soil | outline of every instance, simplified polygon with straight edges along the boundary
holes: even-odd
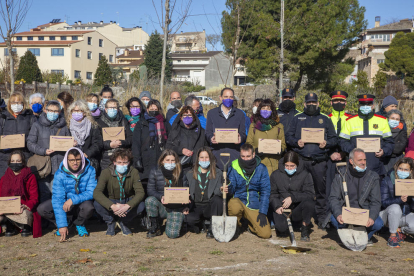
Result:
[[[177,239],[170,239],[164,234],[152,239],[146,239],[146,232],[137,225],[131,226],[134,235],[130,237],[124,236],[119,231],[115,237],[105,237],[106,226],[93,219],[87,226],[91,237],[82,238],[77,236],[74,228],[70,229],[71,234],[68,242],[59,243],[59,238],[54,236],[54,231],[50,229],[40,239],[24,238],[19,235],[8,237],[0,236],[0,275],[171,275],[273,275],[282,273],[287,275],[414,275],[414,239],[409,236],[399,249],[387,247],[387,235],[374,237],[374,245],[361,252],[351,252],[340,245],[336,231],[325,232],[317,229],[312,233],[310,242],[298,242],[298,246],[311,248],[311,252],[294,254],[289,254],[282,252],[280,245],[290,245],[290,238],[277,238],[273,229],[272,236],[269,240],[259,238],[246,231],[229,243],[219,243],[214,240],[206,239],[205,234],[188,233]],[[300,232],[295,232],[296,239],[300,239]]]

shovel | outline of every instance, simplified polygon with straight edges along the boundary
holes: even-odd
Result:
[[[357,251],[359,252],[363,251],[366,247],[368,243],[368,236],[365,227],[361,226],[348,225],[348,228],[338,229],[338,234],[344,246],[353,251]],[[339,169],[340,166],[347,166],[347,162],[341,162],[336,164],[337,171],[341,176],[343,180],[343,186],[345,197],[346,207],[350,207],[349,198],[348,194],[346,181],[345,177],[346,173],[342,174]]]
[[[227,184],[227,167],[230,161],[230,153],[221,153],[220,156],[224,167],[223,172],[224,181],[223,186],[223,216],[212,216],[212,231],[214,236],[217,241],[222,242],[228,242],[232,239],[235,234],[237,226],[237,217],[233,216],[227,216],[226,213],[227,209],[226,202],[227,204],[226,197],[226,193],[224,193],[224,189]],[[223,161],[223,157],[228,157],[227,162]]]
[[[290,219],[291,211],[290,209],[283,209],[284,215],[286,216],[290,234],[291,244],[292,242],[291,246],[281,246],[284,252],[287,253],[295,254],[299,252],[306,252],[312,250],[308,248],[298,247],[297,248],[297,244],[295,238],[293,229],[292,224]]]

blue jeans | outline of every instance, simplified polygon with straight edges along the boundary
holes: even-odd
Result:
[[[368,240],[370,240],[374,234],[375,233],[379,231],[383,226],[384,224],[382,219],[378,216],[373,225],[370,227],[366,229],[368,233]],[[331,216],[331,222],[333,226],[337,229],[347,228],[349,226],[346,224],[339,224],[336,219],[332,214]]]
[[[133,208],[128,211],[126,217],[122,217],[116,216],[113,212],[108,210],[97,202],[98,201],[94,201],[94,205],[95,209],[99,215],[101,215],[105,223],[109,224],[115,221],[120,221],[124,223],[128,223],[129,222],[134,218],[143,212],[145,208],[145,204],[144,201],[140,202],[137,206]],[[118,203],[125,204],[129,201],[129,199],[119,200],[110,199],[114,204]]]

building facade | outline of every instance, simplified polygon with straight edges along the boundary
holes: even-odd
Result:
[[[206,36],[205,31],[201,32],[182,32],[177,34],[173,34],[168,36],[168,43],[170,47],[171,53],[204,53],[207,51],[206,44]],[[160,36],[163,37],[163,35]]]

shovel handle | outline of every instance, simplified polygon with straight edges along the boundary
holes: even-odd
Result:
[[[227,185],[227,171],[223,171],[224,182],[223,183],[223,194],[222,192],[223,196],[223,199],[226,200],[226,195],[228,194],[224,192],[224,190]]]

